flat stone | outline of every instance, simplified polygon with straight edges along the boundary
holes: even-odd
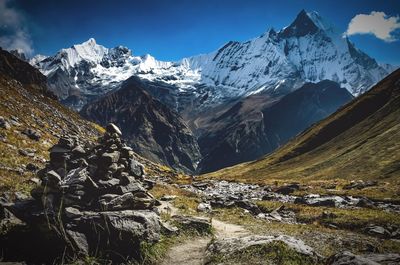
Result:
[[[115,152],[107,153],[102,154],[101,159],[100,157],[100,162],[99,166],[103,167],[107,167],[114,163],[118,162],[120,155],[121,154],[117,151],[113,151]]]
[[[142,192],[146,191],[142,186],[140,183],[136,182],[132,182],[124,186],[121,186],[117,187],[117,190],[119,194],[124,194],[129,192],[131,193]]]
[[[38,132],[34,130],[29,128],[30,129],[24,129],[26,130],[22,131],[22,134],[26,135],[29,138],[36,141],[39,141],[41,137],[41,134]]]
[[[75,184],[83,184],[87,181],[88,175],[87,169],[85,168],[77,168],[69,171],[65,177],[61,182],[60,185],[63,186],[69,186]]]
[[[111,123],[109,123],[106,127],[106,131],[111,134],[112,134],[116,133],[117,135],[122,136],[122,132],[121,131],[115,124]]]
[[[62,180],[59,174],[53,170],[46,172],[45,175],[45,179],[42,181],[46,182],[47,185],[53,186],[58,185],[61,180]]]
[[[212,208],[210,204],[206,203],[199,203],[197,209],[198,212],[211,212],[212,210]]]
[[[326,264],[329,265],[378,265],[380,264],[367,258],[363,257],[359,255],[356,255],[348,251],[343,251],[345,252],[339,253],[334,255],[329,258]]]
[[[89,245],[86,237],[85,234],[79,232],[66,229],[66,233],[68,237],[70,242],[71,242],[72,246],[71,246],[77,254],[84,255],[89,255]]]
[[[139,162],[134,159],[130,159],[129,162],[129,173],[137,177],[142,177],[144,173],[144,169],[143,165],[139,163]]]
[[[172,220],[185,230],[190,229],[194,230],[201,234],[206,234],[210,233],[211,229],[211,222],[206,218],[195,217],[178,215],[174,215],[173,217],[172,215]]]

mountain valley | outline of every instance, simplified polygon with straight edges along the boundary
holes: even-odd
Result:
[[[121,46],[110,49],[96,43],[94,39],[62,50],[50,57],[37,56],[29,61],[48,77],[49,88],[69,107],[80,110],[98,99],[118,92],[124,85],[124,81],[133,75],[141,79],[142,87],[149,95],[163,104],[178,115],[191,130],[196,142],[200,149],[201,157],[190,150],[191,162],[186,162],[186,172],[199,173],[216,170],[242,162],[253,160],[273,151],[313,123],[327,116],[351,99],[351,95],[342,96],[340,100],[333,95],[332,103],[328,94],[324,98],[312,97],[290,113],[277,123],[271,118],[289,103],[278,102],[290,95],[293,102],[302,101],[302,94],[295,91],[307,87],[311,83],[324,82],[329,79],[337,84],[335,89],[345,93],[344,88],[354,96],[360,95],[395,68],[388,65],[379,65],[375,60],[356,48],[348,39],[342,37],[332,25],[315,12],[306,13],[303,9],[289,26],[277,32],[272,29],[260,36],[244,43],[229,42],[218,50],[212,53],[185,58],[177,62],[167,62],[159,61],[149,55],[134,56],[128,48]],[[127,136],[139,145],[134,146],[135,151],[149,159],[175,168],[179,168],[172,157],[182,157],[178,150],[172,147],[172,153],[167,146],[148,144],[145,129]],[[104,124],[110,119],[97,113],[95,120],[90,114],[85,117]],[[113,121],[119,124],[127,122],[125,117],[115,115]],[[290,120],[296,110],[304,113],[297,114],[295,127]],[[175,146],[183,146],[174,136],[169,136]],[[151,130],[153,135],[161,133],[153,126]],[[263,105],[269,106],[274,104],[267,111]],[[240,105],[252,107],[246,110]],[[283,127],[285,122],[291,128]]]
[[[299,11],[291,23],[279,30],[270,28],[259,36],[246,41],[229,41],[215,51],[171,61],[161,61],[148,54],[139,56],[123,45],[108,49],[93,38],[46,56],[38,54],[30,58],[18,49],[0,49],[0,265],[46,264],[217,265],[238,265],[257,264],[282,265],[400,265],[400,68],[382,63],[356,47],[349,37],[316,12]],[[188,18],[186,14],[173,12],[169,6],[181,10],[179,5],[168,2],[168,8],[160,4],[140,13],[140,4],[122,6],[130,11],[129,30],[145,27],[148,32],[133,37],[154,40],[150,33],[158,36],[153,21],[164,31],[174,27],[169,37],[180,37],[178,21]],[[107,32],[109,17],[119,14],[114,4],[97,3],[85,11],[79,24],[82,28],[73,28],[74,36],[85,36],[86,18],[102,25],[101,32]],[[126,28],[118,19],[118,26],[104,43],[125,33]],[[218,20],[235,5],[237,1],[228,1],[229,5],[218,11]],[[174,41],[166,48],[169,54],[182,47]],[[104,4],[106,8],[98,20],[93,13]],[[174,21],[160,19],[165,12],[175,15]],[[71,32],[62,30],[62,23],[53,23],[65,37]],[[340,23],[345,14],[340,6],[336,19]],[[83,0],[74,10],[85,9]],[[385,21],[395,18],[383,13]],[[397,43],[387,40],[386,47]],[[190,25],[198,35],[197,25]],[[196,7],[196,16],[203,16]],[[369,16],[381,14],[374,11]]]

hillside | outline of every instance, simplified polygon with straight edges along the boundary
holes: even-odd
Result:
[[[111,122],[114,123],[124,131],[123,137],[137,153],[155,162],[188,172],[194,172],[200,159],[200,152],[195,138],[180,116],[176,113],[157,100],[153,99],[144,89],[145,84],[138,77],[131,77],[123,83],[120,89],[105,96],[84,106],[81,112],[82,116],[99,124],[105,125]]]
[[[354,97],[344,88],[332,81],[326,80],[316,83],[309,83],[281,98],[264,98],[260,100],[261,95],[251,96],[239,102],[219,116],[209,115],[213,117],[204,128],[205,132],[199,137],[199,144],[204,157],[199,166],[201,172],[210,172],[239,163],[256,159],[273,151],[293,137],[314,123],[328,116]]]
[[[33,184],[30,180],[39,168],[43,168],[48,159],[48,149],[57,142],[59,137],[64,135],[75,136],[82,142],[91,142],[96,140],[100,133],[104,131],[101,127],[84,119],[77,113],[67,108],[54,99],[54,95],[48,91],[45,85],[46,77],[30,65],[4,50],[0,50],[0,179],[0,193],[7,191],[29,191]],[[138,160],[146,166],[147,173],[159,175],[165,173],[175,175],[173,171],[137,156]]]
[[[274,153],[256,161],[245,163],[203,176],[209,178],[216,178],[254,182],[265,182],[273,180],[283,180],[302,181],[336,179],[344,179],[348,180],[361,179],[365,180],[371,179],[394,183],[397,183],[400,174],[400,71],[399,69],[388,76],[363,95],[355,99],[325,119],[317,123],[293,139]]]

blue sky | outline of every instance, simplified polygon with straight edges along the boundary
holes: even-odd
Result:
[[[349,0],[333,1],[293,1],[281,0],[277,1],[235,0],[211,0],[193,1],[185,0],[132,0],[128,1],[116,0],[67,0],[0,0],[16,11],[23,19],[23,30],[29,37],[32,52],[50,55],[61,49],[94,37],[98,43],[108,47],[123,45],[129,47],[137,55],[148,53],[162,60],[177,60],[183,57],[210,52],[217,49],[229,40],[244,41],[260,35],[272,26],[278,30],[292,22],[301,9],[318,12],[337,27],[340,31],[345,32],[351,19],[358,14],[368,14],[372,11],[381,11],[390,16],[400,15],[400,0],[388,1]],[[400,41],[386,42],[371,35],[352,35],[350,39],[361,49],[379,61],[400,65]]]

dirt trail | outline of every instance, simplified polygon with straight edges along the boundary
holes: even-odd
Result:
[[[217,220],[218,219],[213,219],[212,221],[212,225],[215,230],[215,234],[217,238],[224,238],[237,237],[242,236],[249,235],[249,231],[247,230],[243,227],[239,225],[232,224]]]
[[[167,254],[166,258],[162,261],[160,265],[200,265],[204,264],[204,259],[205,253],[207,246],[211,240],[211,237],[200,237],[187,240],[171,248]],[[249,231],[241,226],[224,222],[216,219],[212,219],[212,225],[215,231],[215,236],[218,238],[226,238],[244,236],[249,234]],[[168,202],[163,202],[161,207],[161,211],[167,211],[173,214],[178,214],[179,210],[173,206]]]

